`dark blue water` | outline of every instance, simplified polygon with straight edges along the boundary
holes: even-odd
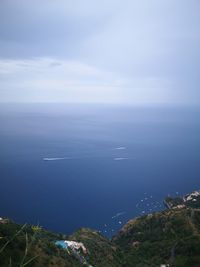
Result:
[[[51,230],[69,233],[80,227],[90,227],[100,230],[106,235],[110,235],[120,228],[127,220],[135,216],[163,209],[162,201],[165,196],[169,194],[173,195],[184,194],[193,190],[200,188],[200,109],[196,108],[170,107],[159,107],[153,108],[108,106],[53,104],[29,104],[25,105],[1,105],[0,112],[0,216],[7,216],[20,223],[39,224]],[[44,161],[43,158],[65,158],[58,160]]]

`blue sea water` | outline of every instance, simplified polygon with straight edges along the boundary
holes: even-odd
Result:
[[[127,107],[111,105],[33,104],[1,104],[0,110],[0,216],[6,216],[20,223],[39,224],[51,230],[60,232],[69,233],[81,227],[89,227],[94,228],[109,236],[116,232],[127,220],[136,216],[146,214],[163,208],[162,199],[168,195],[181,195],[194,190],[200,188],[200,109],[196,107]]]

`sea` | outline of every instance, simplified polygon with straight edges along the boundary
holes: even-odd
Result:
[[[49,230],[69,234],[82,227],[88,227],[97,230],[106,236],[111,237],[129,220],[135,217],[149,214],[164,209],[163,200],[166,196],[180,196],[200,188],[200,108],[187,106],[127,106],[123,105],[50,103],[46,104],[0,104],[0,217],[7,217],[19,223],[28,223],[34,225],[39,225]]]

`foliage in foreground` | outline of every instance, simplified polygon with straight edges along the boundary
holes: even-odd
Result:
[[[200,267],[200,210],[190,208],[184,209],[172,209],[137,218],[128,222],[112,240],[109,240],[97,232],[90,229],[81,229],[70,236],[49,232],[37,226],[23,225],[19,225],[13,222],[0,223],[0,266],[9,267],[22,267],[26,266],[35,267],[57,267],[75,267],[82,266],[75,256],[66,252],[68,251],[59,248],[54,245],[54,240],[66,239],[84,243],[88,251],[87,260],[93,267],[158,267],[162,264],[168,264],[172,267]]]

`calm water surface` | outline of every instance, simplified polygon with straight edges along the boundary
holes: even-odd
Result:
[[[120,228],[127,220],[137,215],[149,213],[163,208],[162,200],[167,194],[175,195],[184,194],[193,190],[200,188],[200,110],[196,108],[175,108],[169,107],[145,108],[108,106],[53,104],[28,104],[26,105],[0,105],[0,112],[0,207],[0,216],[7,216],[20,223],[39,224],[51,230],[69,233],[80,227],[90,227],[100,230],[106,235],[110,235]]]

